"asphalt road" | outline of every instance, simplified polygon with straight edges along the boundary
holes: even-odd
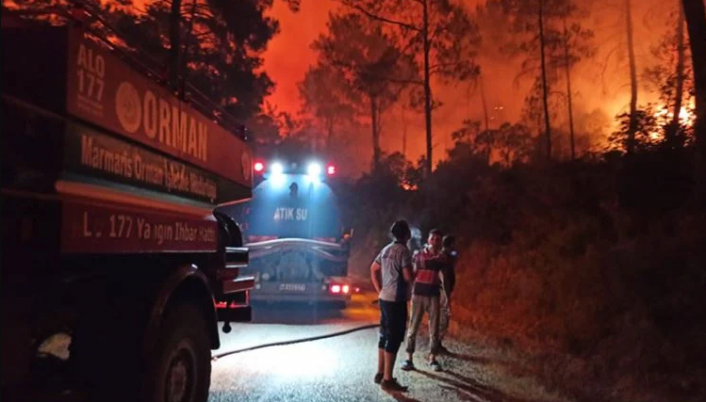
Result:
[[[529,401],[549,401],[557,399],[521,381],[507,381],[494,369],[490,369],[489,361],[467,345],[452,343],[456,355],[440,359],[445,368],[443,373],[435,373],[424,364],[423,357],[426,351],[422,349],[415,360],[419,370],[411,372],[395,371],[400,383],[411,386],[409,392],[392,394],[383,391],[373,383],[377,358],[377,329],[368,329],[337,337],[311,342],[262,349],[226,356],[213,362],[210,402],[239,401],[291,401],[314,402],[345,401],[506,401],[514,402]],[[309,306],[292,307],[288,306],[255,307],[253,323],[235,325],[231,334],[222,334],[222,347],[215,353],[246,348],[261,344],[315,336],[341,331],[377,321],[377,307],[371,304],[371,297],[357,297],[352,305],[344,311],[324,310]],[[417,343],[424,346],[424,340]]]

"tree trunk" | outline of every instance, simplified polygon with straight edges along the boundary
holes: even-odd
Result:
[[[402,114],[401,112],[402,128],[402,154],[406,161],[407,139],[407,125],[406,116],[404,111],[404,107],[401,108]]]
[[[548,102],[548,96],[549,92],[547,78],[545,54],[545,44],[543,20],[543,12],[544,1],[540,0],[539,3],[538,18],[539,28],[540,50],[541,62],[542,88],[543,94],[542,92],[544,112],[546,144],[547,160],[551,160],[552,147],[551,130]]]
[[[572,103],[571,75],[570,77],[571,64],[569,56],[569,36],[566,24],[566,18],[563,19],[563,25],[565,38],[564,49],[566,77],[567,91],[568,117],[569,117],[570,145],[571,161],[575,160],[576,156],[575,147],[575,137],[573,116]]]
[[[485,94],[483,83],[483,79],[482,74],[480,77],[479,75],[480,92],[483,110],[484,115],[485,131],[489,131],[489,117],[487,108],[487,104]]]
[[[533,145],[533,158],[539,163],[543,162],[543,147],[541,141],[543,134],[543,126],[542,122],[543,116],[539,113],[536,114],[537,137],[537,141]]]
[[[706,201],[706,10],[702,0],[682,0],[689,38],[693,68],[696,109],[696,120],[694,126],[696,138],[697,155],[696,164],[696,178],[699,186],[698,193],[700,201]]]
[[[372,137],[373,153],[373,171],[377,171],[380,166],[381,152],[379,140],[378,113],[378,107],[376,98],[374,96],[370,96],[371,118]]]
[[[171,89],[177,91],[179,86],[178,82],[180,62],[179,59],[181,42],[180,34],[181,12],[181,6],[182,0],[172,0],[169,21],[169,37],[170,47],[168,65],[168,84]]]
[[[331,150],[331,145],[332,139],[334,135],[334,117],[329,116],[325,119],[327,120],[326,126],[327,124],[327,135],[324,146],[326,152],[329,153]]]
[[[633,34],[632,14],[631,9],[631,0],[625,0],[626,26],[627,41],[629,65],[631,95],[630,102],[630,108],[628,134],[626,146],[626,150],[628,154],[632,154],[634,152],[635,144],[635,137],[637,129],[637,98],[638,94],[636,64],[634,51]]]
[[[187,65],[189,57],[189,48],[196,38],[193,34],[193,30],[197,0],[192,0],[189,23],[186,29],[186,37],[184,40],[183,48],[178,59],[179,63],[179,67],[176,73],[177,81],[180,74],[182,79],[177,84],[179,99],[185,100],[187,76],[188,76],[188,70]]]
[[[675,101],[671,127],[665,131],[667,137],[666,139],[668,144],[673,144],[674,137],[678,131],[680,125],[679,118],[682,106],[683,90],[684,79],[685,57],[684,28],[684,9],[679,3],[679,12],[676,35],[677,49],[677,56],[678,56],[675,75],[676,79]]]
[[[425,172],[427,177],[431,175],[433,163],[432,154],[433,145],[432,142],[432,107],[430,81],[430,71],[429,60],[430,46],[428,34],[428,5],[427,0],[423,0],[423,26],[422,30],[423,42],[424,61],[423,65],[424,73],[425,120],[426,138],[426,165]]]

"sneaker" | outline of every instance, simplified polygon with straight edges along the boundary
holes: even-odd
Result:
[[[405,360],[401,365],[401,370],[408,371],[415,370],[415,368],[414,363],[410,360]]]
[[[376,384],[380,384],[382,382],[383,378],[383,373],[376,373],[374,377],[374,383]]]
[[[435,360],[434,360],[430,362],[430,366],[433,371],[438,372],[442,371],[442,368],[439,362]]]
[[[408,391],[408,387],[402,385],[397,382],[397,379],[394,378],[390,380],[383,380],[380,385],[382,390],[396,392],[404,392]]]

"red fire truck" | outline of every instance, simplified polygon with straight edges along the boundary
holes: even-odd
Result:
[[[210,350],[219,347],[218,322],[250,321],[249,291],[255,280],[239,273],[249,260],[237,223],[219,211],[219,206],[248,199],[251,195],[251,153],[240,134],[215,121],[219,117],[193,102],[187,103],[160,84],[129,57],[84,28],[3,24],[1,134],[2,187],[1,200],[2,237],[1,264],[2,326],[1,336],[2,398],[46,400],[75,395],[91,400],[205,401],[208,396],[211,366]],[[230,307],[217,312],[215,305],[224,301]]]

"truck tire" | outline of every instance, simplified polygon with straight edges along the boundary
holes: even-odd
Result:
[[[206,323],[202,311],[196,306],[189,303],[180,303],[169,308],[159,331],[155,348],[145,380],[146,400],[150,402],[204,402],[208,399],[211,371],[211,359],[210,346]]]

